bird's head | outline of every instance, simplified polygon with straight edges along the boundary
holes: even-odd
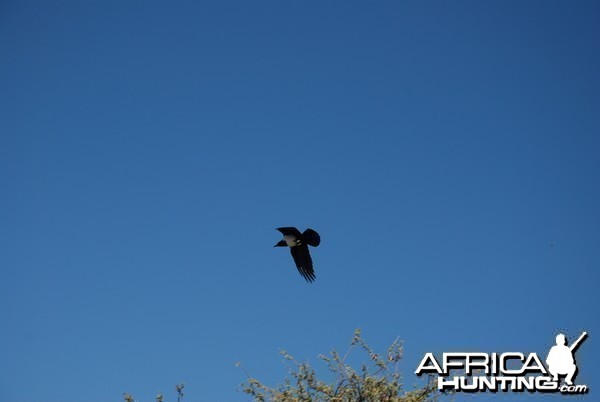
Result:
[[[274,247],[286,247],[287,245],[285,241],[286,240],[282,240],[278,242]]]

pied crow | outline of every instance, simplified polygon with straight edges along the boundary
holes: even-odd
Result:
[[[320,235],[315,231],[309,228],[302,233],[294,227],[282,227],[275,229],[283,233],[283,240],[279,241],[274,247],[289,247],[292,256],[299,272],[308,282],[313,282],[316,278],[313,268],[313,263],[309,252],[308,245],[316,247],[320,244]]]

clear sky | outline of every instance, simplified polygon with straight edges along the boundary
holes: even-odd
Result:
[[[186,382],[186,401],[243,401],[248,399],[235,389],[246,377],[235,361],[269,384],[280,382],[287,372],[277,351],[279,347],[313,363],[332,347],[344,350],[357,326],[376,349],[383,350],[398,336],[405,341],[404,371],[408,385],[418,382],[412,373],[425,352],[478,351],[524,351],[546,355],[560,330],[572,340],[585,330],[591,335],[576,353],[580,372],[576,382],[590,386],[589,400],[600,390],[599,365],[600,166],[600,3],[596,1],[349,1],[3,1],[0,7],[0,398],[1,402],[118,402],[125,390],[141,401],[152,401],[159,390],[173,401],[175,383]],[[321,233],[322,245],[312,250],[317,280],[309,285],[300,277],[287,250],[272,247],[279,239],[278,226],[312,227]],[[458,401],[539,399],[540,394],[458,395]]]

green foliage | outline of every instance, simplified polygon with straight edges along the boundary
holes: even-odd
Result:
[[[177,397],[177,401],[180,402],[183,400],[184,393],[183,395],[184,384],[183,383],[181,384],[177,384],[175,387],[178,396]],[[123,396],[124,402],[136,402],[132,395],[124,392]],[[155,398],[157,402],[164,402],[164,397],[160,392]]]
[[[280,353],[288,364],[290,376],[281,384],[275,387],[270,387],[251,377],[246,372],[248,379],[242,386],[242,391],[251,396],[254,402],[418,402],[435,401],[439,395],[434,382],[430,381],[425,386],[406,391],[403,386],[401,374],[398,368],[403,352],[403,344],[396,339],[383,355],[378,354],[364,341],[359,328],[354,333],[348,351],[342,356],[334,350],[328,355],[318,355],[319,359],[323,361],[330,372],[329,380],[324,380],[317,376],[316,370],[308,363],[301,363],[284,350]],[[359,349],[368,356],[367,363],[362,363],[357,371],[347,361],[352,351]],[[178,384],[175,388],[177,395],[177,402],[182,402],[184,384]],[[124,402],[137,402],[130,394],[123,393]],[[163,394],[158,394],[155,402],[164,402]]]
[[[183,399],[184,393],[183,395],[184,384],[182,383],[177,385],[176,384],[176,389],[178,396],[177,401],[179,402]]]
[[[434,384],[430,381],[426,386],[408,391],[403,390],[402,378],[398,368],[399,362],[402,357],[402,343],[397,340],[387,349],[387,353],[383,356],[375,353],[362,337],[360,329],[356,329],[349,349],[342,358],[335,350],[331,351],[329,356],[319,355],[320,359],[325,362],[329,370],[333,374],[334,380],[330,382],[319,379],[314,368],[310,364],[299,362],[285,351],[280,352],[289,365],[290,377],[286,378],[282,384],[275,387],[270,387],[249,376],[246,382],[242,386],[242,391],[252,397],[255,402],[416,402],[436,400],[438,395]],[[361,365],[360,369],[356,370],[346,363],[349,355],[357,347],[368,355],[369,362]]]

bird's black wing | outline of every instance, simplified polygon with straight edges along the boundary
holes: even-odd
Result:
[[[317,232],[312,229],[308,228],[303,232],[302,236],[305,242],[311,246],[316,247],[320,244],[320,236]]]
[[[312,260],[309,251],[307,244],[303,244],[298,246],[292,247],[290,249],[292,256],[299,272],[305,279],[306,281],[310,282],[314,281],[316,277],[314,273]]]
[[[285,236],[287,235],[291,235],[295,237],[296,238],[300,238],[301,236],[301,234],[299,230],[294,227],[282,227],[275,229],[279,231]]]

